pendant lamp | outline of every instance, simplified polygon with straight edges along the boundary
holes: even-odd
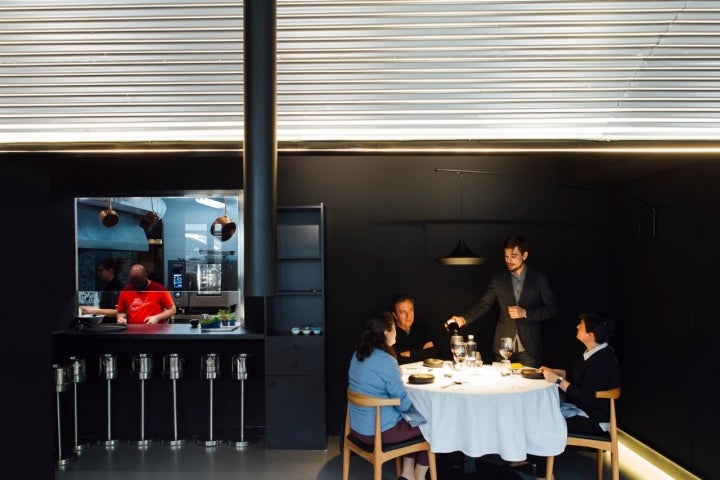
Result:
[[[485,262],[484,258],[478,256],[467,247],[461,232],[460,238],[455,248],[446,257],[437,258],[437,262],[442,265],[453,266],[480,265]],[[454,173],[458,175],[460,187],[459,189],[460,195],[460,219],[461,227],[462,229],[463,217],[463,185],[462,180],[463,174],[462,170]]]

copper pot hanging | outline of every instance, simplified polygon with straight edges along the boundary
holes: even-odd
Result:
[[[224,242],[231,238],[234,234],[236,230],[236,224],[228,217],[227,212],[227,203],[225,202],[225,213],[223,216],[217,217],[213,223],[211,224],[210,231],[212,235],[219,238]]]
[[[141,218],[140,225],[145,231],[148,231],[152,226],[159,218],[159,215],[154,211],[154,207],[153,203],[152,196],[150,200],[151,204],[151,210],[149,211]]]
[[[112,209],[112,201],[110,197],[109,201],[108,208],[100,211],[99,215],[99,219],[103,226],[108,227],[112,227],[116,225],[119,221],[119,216],[116,211]]]

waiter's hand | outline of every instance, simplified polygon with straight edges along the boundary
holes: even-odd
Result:
[[[515,319],[520,319],[527,318],[527,314],[526,309],[523,308],[518,306],[509,306],[508,311],[510,318]]]

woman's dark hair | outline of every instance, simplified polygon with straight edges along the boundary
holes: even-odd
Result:
[[[389,312],[384,312],[381,314],[377,314],[370,317],[357,345],[356,358],[361,361],[370,356],[375,348],[385,351],[396,358],[396,354],[394,348],[386,343],[384,332],[392,330],[394,323],[393,315]]]
[[[98,265],[105,270],[112,270],[115,275],[119,275],[122,271],[123,266],[125,261],[121,258],[113,257],[115,258],[106,258],[102,260]]]
[[[579,320],[584,322],[586,333],[594,333],[595,341],[599,344],[608,342],[612,335],[614,330],[614,322],[609,318],[593,313],[584,313],[579,316]]]

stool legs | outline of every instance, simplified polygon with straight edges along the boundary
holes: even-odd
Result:
[[[74,455],[64,456],[62,445],[62,435],[61,408],[61,402],[60,393],[66,390],[69,383],[70,371],[70,367],[66,365],[53,364],[54,374],[56,397],[57,434],[57,457],[56,464],[59,466],[64,466],[71,460],[75,458]]]
[[[140,439],[128,442],[141,447],[145,447],[151,444],[153,440],[145,438],[145,380],[151,378],[153,365],[153,361],[152,356],[145,354],[137,354],[132,357],[131,375],[140,380]]]
[[[107,379],[107,432],[107,438],[99,442],[106,447],[113,447],[119,443],[117,439],[112,438],[112,418],[111,414],[112,410],[112,396],[111,379]]]
[[[251,443],[245,439],[244,430],[244,383],[247,378],[247,360],[248,354],[242,353],[234,356],[232,360],[232,374],[234,379],[239,380],[241,385],[240,406],[240,436],[239,440],[228,442],[232,445],[239,448],[248,446]]]
[[[112,438],[112,394],[111,381],[116,378],[117,374],[116,361],[116,357],[112,354],[105,354],[99,359],[100,375],[106,377],[107,386],[106,390],[107,400],[107,438],[98,442],[102,445],[109,448],[116,446],[119,440]]]
[[[73,390],[73,407],[74,429],[74,442],[73,451],[78,452],[87,446],[87,443],[81,444],[79,439],[78,418],[78,383],[85,381],[87,377],[86,376],[85,361],[83,358],[73,357],[68,357],[72,374]]]
[[[174,435],[172,439],[164,442],[167,444],[174,447],[180,446],[186,443],[184,439],[179,438],[178,427],[177,396],[177,379],[182,378],[184,359],[181,354],[166,354],[163,358],[163,376],[172,379],[173,401],[173,431]]]
[[[213,432],[213,427],[214,421],[213,416],[214,398],[213,391],[214,379],[220,376],[220,359],[219,355],[212,353],[203,355],[201,359],[201,373],[203,377],[209,380],[209,435],[207,439],[198,441],[206,447],[214,447],[222,444],[222,441],[214,439]]]
[[[184,444],[185,440],[179,438],[178,429],[177,401],[177,390],[176,379],[172,379],[173,393],[173,429],[174,435],[173,439],[168,441],[168,445],[173,446],[179,446]]]

